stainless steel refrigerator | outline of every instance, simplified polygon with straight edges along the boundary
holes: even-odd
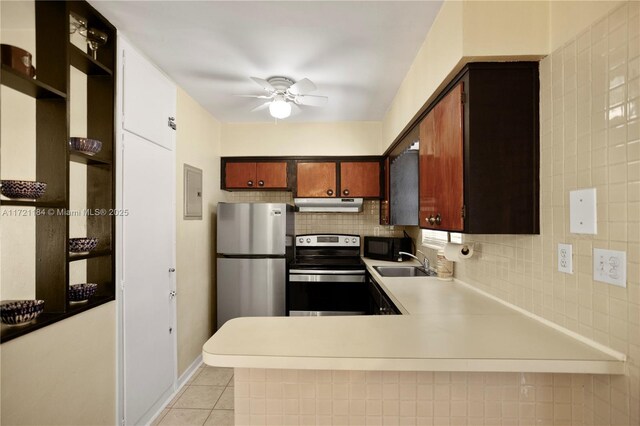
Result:
[[[294,207],[284,203],[219,203],[217,209],[217,324],[218,328],[232,318],[248,316],[285,316],[286,264],[293,257],[294,221]]]

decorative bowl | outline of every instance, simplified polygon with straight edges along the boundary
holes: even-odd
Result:
[[[0,54],[2,63],[12,69],[25,75],[30,78],[35,78],[35,69],[32,64],[32,55],[27,51],[18,47],[5,44],[0,44]]]
[[[98,242],[98,238],[86,237],[88,238],[70,238],[68,244],[69,252],[74,253],[87,253],[91,251],[96,247]]]
[[[32,200],[40,198],[45,193],[47,186],[47,184],[43,182],[16,180],[1,180],[1,194],[9,198],[16,199],[28,199]]]
[[[17,325],[23,324],[33,320],[39,316],[44,311],[44,300],[15,300],[11,301],[7,301],[0,304],[0,318],[2,322],[6,324]]]
[[[85,283],[81,284],[69,285],[69,300],[72,302],[82,302],[86,301],[96,292],[98,285],[94,283]]]
[[[94,139],[85,138],[79,137],[71,137],[69,140],[69,146],[72,151],[83,153],[92,156],[101,151],[102,146],[102,142],[98,140]]]

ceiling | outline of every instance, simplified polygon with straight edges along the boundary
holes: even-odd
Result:
[[[322,107],[305,106],[285,121],[325,121],[382,120],[426,35],[441,5],[441,1],[137,1],[93,0],[92,5],[102,13],[139,49],[216,118],[224,122],[249,122],[272,121],[267,110],[250,112],[264,100],[235,96],[241,94],[264,94],[263,90],[248,77],[253,76],[265,79],[274,76],[284,76],[296,81],[307,76],[319,89],[312,94],[329,96],[329,103]]]

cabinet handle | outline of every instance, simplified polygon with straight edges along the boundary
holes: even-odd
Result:
[[[435,221],[435,217],[434,219],[433,215],[431,215],[427,218],[427,222],[432,225],[434,225]]]
[[[343,192],[344,195],[347,196],[349,195],[349,191],[348,189],[344,189]]]
[[[250,179],[247,183],[247,185],[251,187],[252,185],[253,187],[253,181],[251,180]]]
[[[264,186],[264,182],[263,180],[259,180],[258,182],[258,186],[262,186],[260,187]]]
[[[332,196],[334,193],[335,192],[331,189],[329,189],[326,191],[327,195]]]
[[[436,225],[440,225],[442,220],[441,219],[441,215],[438,213],[435,218],[435,220],[434,220]]]

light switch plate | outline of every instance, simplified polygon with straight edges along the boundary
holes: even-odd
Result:
[[[564,273],[573,274],[572,261],[572,244],[558,244],[558,271]]]
[[[626,252],[620,251],[600,249],[593,249],[593,274],[594,280],[611,284],[622,287],[626,287]]]
[[[570,232],[578,234],[597,234],[596,197],[596,188],[585,189],[570,191],[569,197],[570,199]]]

